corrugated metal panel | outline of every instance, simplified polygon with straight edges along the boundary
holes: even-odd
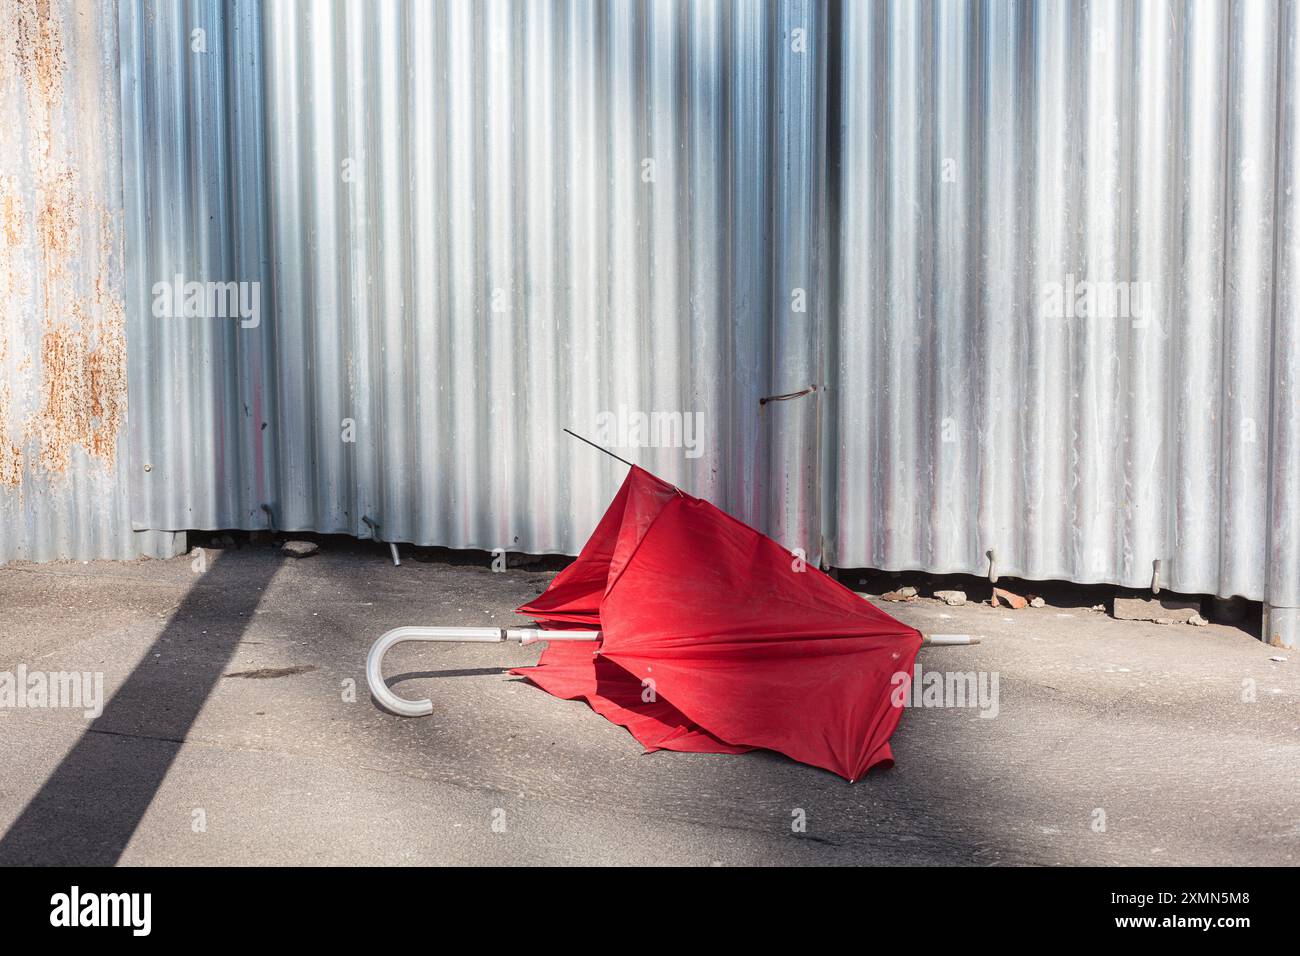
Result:
[[[593,435],[604,413],[700,413],[705,428],[698,458],[679,448],[641,448],[628,456],[815,553],[815,403],[784,403],[761,413],[758,397],[810,385],[817,365],[822,87],[821,4],[532,2],[121,5],[131,260],[131,374],[137,522],[157,528],[266,527],[265,503],[278,527],[368,535],[367,515],[393,540],[453,546],[575,552],[612,494],[622,468],[560,434],[563,425]],[[179,274],[188,280],[260,282],[263,318],[255,329],[230,320],[153,318],[153,284]],[[794,289],[805,289],[807,311],[792,309]]]
[[[178,544],[174,535],[136,534],[129,521],[125,443],[127,403],[126,346],[122,295],[121,168],[118,153],[117,46],[113,5],[0,0],[0,205],[0,509],[0,563],[16,560],[131,558],[144,554],[173,554]]]
[[[985,573],[994,548],[1000,574],[1146,587],[1160,558],[1164,586],[1185,592],[1241,595],[1294,609],[1300,589],[1300,443],[1297,439],[1297,152],[1297,7],[1266,2],[914,3],[843,4],[834,143],[838,189],[832,355],[830,490],[823,505],[837,565]],[[1143,283],[1140,316],[1057,318],[1048,294],[1064,287],[1074,281]]]
[[[993,548],[1002,574],[1146,586],[1157,558],[1168,588],[1269,599],[1272,625],[1293,641],[1300,584],[1300,434],[1297,430],[1296,3],[931,3],[393,3],[123,3],[121,22],[130,273],[127,286],[137,526],[163,528],[266,527],[265,504],[279,527],[368,534],[367,515],[392,539],[464,547],[574,552],[613,490],[617,468],[557,436],[562,424],[593,433],[603,412],[702,412],[703,455],[643,448],[631,456],[785,540],[837,564],[984,573]],[[153,284],[179,274],[190,280],[259,282],[262,323],[151,317]],[[1141,313],[1110,319],[1046,315],[1049,288],[1063,304],[1083,282],[1134,283]],[[759,409],[757,398],[814,386],[814,394]]]

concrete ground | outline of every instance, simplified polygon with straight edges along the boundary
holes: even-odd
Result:
[[[377,548],[328,544],[320,555],[295,562],[270,547],[222,551],[204,572],[190,560],[0,567],[0,669],[104,671],[108,705],[94,722],[72,710],[0,708],[0,863],[181,864],[1297,864],[1300,852],[1300,655],[1271,648],[1232,627],[1125,623],[1085,609],[949,607],[931,600],[885,605],[888,612],[926,632],[979,634],[980,647],[924,649],[923,667],[999,673],[999,713],[991,720],[970,709],[912,709],[893,738],[898,765],[854,784],[768,752],[738,756],[642,753],[629,735],[577,702],[560,701],[504,672],[537,659],[536,645],[408,646],[391,653],[388,671],[404,696],[431,696],[433,717],[404,720],[379,711],[366,693],[363,666],[368,645],[382,631],[400,624],[503,624],[516,619],[511,609],[544,589],[552,573],[517,569],[498,574],[471,558],[390,564]]]

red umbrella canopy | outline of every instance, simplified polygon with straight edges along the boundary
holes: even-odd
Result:
[[[550,644],[535,667],[514,670],[549,692],[565,699],[585,699],[598,713],[627,728],[647,749],[737,753],[757,748],[771,749],[856,781],[872,766],[893,764],[889,740],[902,714],[891,698],[895,674],[911,674],[922,639],[918,631],[891,618],[815,568],[796,560],[779,544],[712,506],[634,466],[580,555],[537,599],[517,609],[544,624],[600,628],[602,641]]]

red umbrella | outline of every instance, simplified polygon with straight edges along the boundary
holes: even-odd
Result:
[[[383,677],[384,654],[401,642],[548,642],[537,666],[513,670],[558,697],[586,700],[595,711],[626,728],[648,749],[739,754],[756,748],[771,749],[856,781],[872,766],[893,764],[889,740],[901,716],[900,692],[908,689],[917,651],[924,644],[971,644],[978,640],[964,635],[925,635],[895,620],[750,527],[626,461],[632,470],[577,560],[558,575],[542,596],[517,610],[540,620],[542,628],[403,626],[388,631],[373,643],[366,664],[367,683],[377,703],[393,713],[417,718],[434,712],[432,701],[399,698]]]
[[[559,698],[586,700],[596,712],[627,728],[648,750],[736,753],[767,748],[856,781],[872,766],[893,764],[889,741],[902,712],[891,700],[896,674],[910,675],[924,636],[886,614],[767,537],[714,507],[635,466],[575,562],[559,574],[542,596],[518,609],[548,627],[567,626],[566,641],[549,644],[537,666],[513,670]],[[573,626],[599,630],[598,640],[573,642]]]

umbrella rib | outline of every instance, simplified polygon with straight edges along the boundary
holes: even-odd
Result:
[[[630,462],[606,448],[597,444],[567,428],[561,429],[571,436],[583,442],[630,467],[637,467],[631,462]]]

